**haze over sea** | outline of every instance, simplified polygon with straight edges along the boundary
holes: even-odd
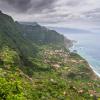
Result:
[[[72,50],[77,50],[77,53],[81,55],[82,57],[86,59],[91,66],[95,73],[99,76],[100,76],[100,34],[98,33],[94,33],[86,32],[86,34],[84,30],[84,32],[80,30],[78,31],[79,30],[75,30],[77,31],[69,29],[54,28],[55,30],[61,33],[68,38],[72,40],[73,40],[77,41],[71,49]]]

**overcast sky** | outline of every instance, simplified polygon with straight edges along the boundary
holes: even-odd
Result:
[[[0,8],[3,12],[8,14],[12,16],[15,20],[19,21],[23,21],[38,22],[44,24],[48,26],[62,27],[66,27],[77,28],[91,30],[89,29],[95,30],[99,30],[100,22],[100,0],[0,0]]]

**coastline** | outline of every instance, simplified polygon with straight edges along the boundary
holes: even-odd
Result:
[[[77,54],[81,56],[81,57],[85,59],[89,66],[91,70],[94,74],[96,77],[100,79],[100,74],[94,70],[94,67],[90,64],[86,58],[79,53],[77,51]],[[78,50],[74,49],[75,45],[75,43],[76,43],[78,42],[73,42],[73,46],[70,47],[70,51],[73,52],[73,50],[77,50],[76,51]]]
[[[90,68],[94,75],[94,77],[95,75],[97,79],[100,79],[100,74],[94,70],[94,67],[90,64],[86,58],[81,55],[82,54],[76,53],[79,55],[83,58],[84,58],[84,59],[88,64]]]
[[[90,63],[89,65],[91,69],[98,78],[100,78],[100,74],[98,73],[94,70],[92,65]]]

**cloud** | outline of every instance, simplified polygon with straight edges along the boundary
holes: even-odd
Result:
[[[23,13],[25,13],[29,11],[32,12],[38,12],[43,10],[46,9],[52,8],[53,4],[55,1],[56,0],[2,0],[0,1],[6,4],[4,5],[8,5],[11,7],[9,8],[13,8],[10,10],[15,9],[12,11]]]
[[[88,28],[92,27],[92,28],[98,25],[100,25],[100,2],[99,2],[100,0],[1,0],[0,3],[0,9],[9,14],[15,18],[15,20],[24,21],[36,21],[40,23],[47,23],[52,26],[53,25],[58,26],[64,26],[68,27],[69,26],[75,27],[77,26],[74,25],[78,23],[77,27],[83,28]]]
[[[21,11],[19,12],[27,11],[32,5],[31,4],[31,0],[1,0],[1,1],[10,6],[13,8],[15,8],[15,11]]]
[[[89,20],[91,20],[95,22],[96,22],[100,21],[100,8],[95,8],[97,9],[94,9],[90,11],[84,13],[85,17]]]

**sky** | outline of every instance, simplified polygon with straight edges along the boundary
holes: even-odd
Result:
[[[0,10],[1,10],[5,13],[11,15],[14,19],[18,21],[33,22],[37,22],[49,27],[56,27],[71,28],[75,28],[79,29],[90,30],[98,32],[100,28],[100,0],[0,0]]]

